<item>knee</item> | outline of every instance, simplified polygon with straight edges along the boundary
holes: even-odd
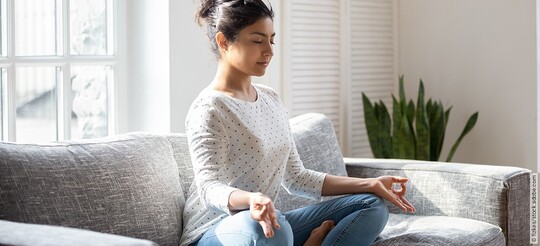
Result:
[[[274,229],[274,236],[267,239],[261,226],[261,225],[250,217],[249,211],[244,211],[237,215],[242,217],[241,222],[235,225],[224,223],[217,227],[215,234],[216,239],[220,242],[230,242],[235,245],[293,245],[293,233],[290,225],[284,216],[277,210],[277,218],[280,225],[280,229]]]
[[[253,235],[255,245],[293,245],[294,239],[292,229],[289,223],[286,219],[284,215],[277,211],[277,216],[278,222],[281,228],[279,229],[274,228],[274,235],[270,238],[266,238],[263,231],[261,226],[257,222],[257,229],[256,231],[257,235]]]
[[[263,234],[264,241],[265,239],[265,244],[272,245],[293,245],[294,239],[292,229],[289,223],[286,219],[284,215],[282,215],[278,210],[277,215],[277,217],[279,225],[280,225],[280,229],[274,229],[274,236],[271,238],[265,238]]]
[[[370,195],[371,197],[367,200],[370,208],[368,212],[372,214],[372,218],[376,221],[379,222],[382,227],[386,225],[389,215],[388,207],[387,206],[383,198],[380,197],[375,195]]]
[[[384,200],[380,197],[376,195],[372,194],[367,194],[360,194],[352,195],[351,198],[358,201],[357,205],[361,207],[357,208],[364,211],[362,212],[371,218],[376,221],[380,221],[384,226],[388,219],[389,213],[388,208]]]

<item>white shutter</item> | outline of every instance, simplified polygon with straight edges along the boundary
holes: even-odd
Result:
[[[395,37],[395,5],[393,0],[350,0],[350,7],[350,81],[350,95],[349,118],[350,124],[349,155],[355,157],[372,157],[372,154],[365,127],[362,99],[362,91],[373,101],[383,100],[391,115],[392,105],[391,94],[397,84]]]
[[[282,94],[292,117],[309,112],[323,113],[331,119],[345,155],[356,157],[368,157],[372,156],[365,128],[361,93],[365,92],[372,100],[383,100],[391,111],[391,95],[397,83],[397,64],[395,15],[397,0],[282,0],[283,22],[283,39],[282,60],[283,83]]]
[[[342,126],[341,117],[341,88],[340,83],[341,79],[340,34],[340,0],[285,0],[284,5],[285,15],[283,28],[285,33],[284,40],[284,86],[283,90],[290,114],[294,116],[310,112],[315,112],[324,114],[332,120],[337,136],[340,136],[340,130]]]

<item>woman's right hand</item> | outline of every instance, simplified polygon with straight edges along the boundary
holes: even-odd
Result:
[[[252,219],[256,220],[261,226],[266,237],[270,238],[274,236],[274,228],[281,229],[277,219],[276,210],[273,203],[271,199],[261,193],[252,193],[250,197],[249,205],[250,212]]]

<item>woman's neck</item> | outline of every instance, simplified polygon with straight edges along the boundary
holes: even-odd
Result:
[[[217,71],[216,75],[210,87],[215,90],[219,91],[228,95],[242,100],[249,101],[255,101],[257,96],[256,92],[252,86],[251,81],[251,76],[243,74],[243,73],[231,67],[225,66],[227,65],[220,64]]]

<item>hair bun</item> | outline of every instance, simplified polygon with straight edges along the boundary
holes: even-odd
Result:
[[[196,17],[196,20],[201,26],[203,22],[207,22],[208,18],[216,11],[216,7],[218,6],[218,1],[220,0],[200,0],[200,4],[198,9],[197,9],[195,17]]]

